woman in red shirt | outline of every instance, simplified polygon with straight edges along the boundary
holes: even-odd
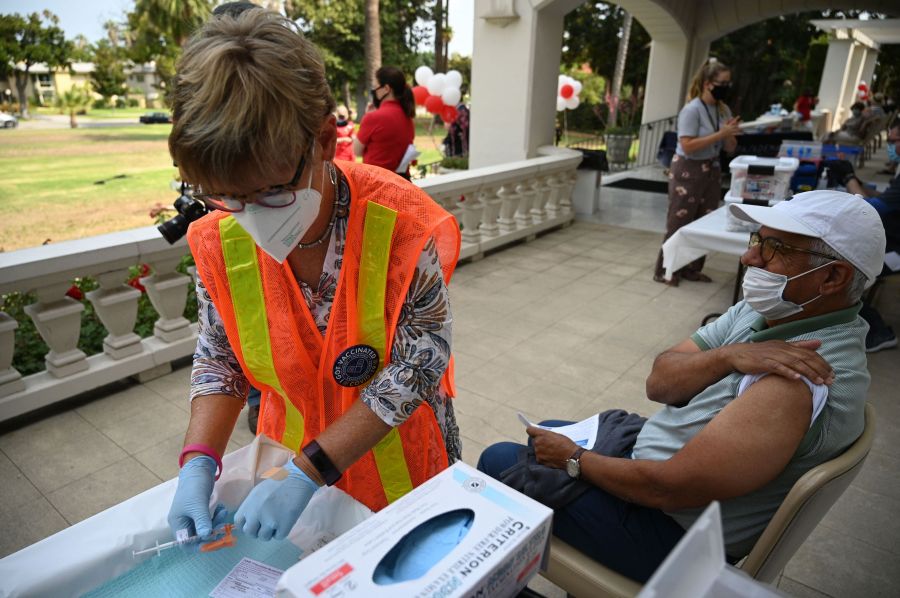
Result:
[[[353,149],[353,136],[355,127],[355,123],[349,118],[349,111],[347,107],[343,105],[339,105],[335,110],[336,117],[337,135],[335,155],[335,159],[351,161],[355,160]]]
[[[413,120],[415,113],[415,99],[402,71],[395,67],[388,66],[379,68],[376,74],[377,86],[370,91],[375,109],[364,115],[352,147],[357,155],[362,155],[364,163],[378,166],[396,172],[407,149],[414,142],[415,132]],[[409,180],[408,168],[397,174]]]

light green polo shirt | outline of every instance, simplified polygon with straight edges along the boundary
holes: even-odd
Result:
[[[716,320],[695,332],[691,338],[703,350],[738,343],[772,340],[819,340],[823,343],[817,352],[833,367],[835,377],[823,409],[803,439],[797,451],[783,472],[774,480],[762,488],[747,495],[722,502],[723,531],[728,555],[738,558],[747,554],[797,479],[811,468],[840,454],[861,435],[864,425],[864,408],[869,381],[864,343],[868,325],[858,314],[861,303],[846,309],[767,328],[765,320],[742,300]],[[673,456],[735,397],[743,375],[736,372],[711,385],[682,407],[666,406],[647,420],[637,439],[633,452],[634,459],[666,460]],[[704,510],[699,508],[668,513],[687,529]]]

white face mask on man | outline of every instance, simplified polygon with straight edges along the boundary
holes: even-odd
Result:
[[[829,265],[835,261],[831,261],[789,278],[785,275],[771,272],[757,267],[749,266],[745,273],[742,285],[744,299],[757,313],[770,320],[776,320],[788,317],[803,311],[804,306],[821,297],[821,294],[801,304],[785,300],[782,295],[788,282],[808,274],[814,271]]]
[[[244,210],[232,215],[254,240],[257,246],[278,262],[283,263],[310,228],[318,216],[321,206],[322,194],[311,186],[312,176],[311,176],[307,189],[292,191],[284,191],[284,195],[294,194],[295,200],[293,204],[282,208],[272,208],[253,203],[247,204]],[[324,185],[325,164],[323,165],[322,184]]]

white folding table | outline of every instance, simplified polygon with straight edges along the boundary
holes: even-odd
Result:
[[[740,256],[747,250],[749,232],[734,232],[726,230],[726,205],[679,229],[662,245],[665,278],[669,281],[677,270],[693,261],[714,251]],[[734,288],[732,304],[737,302],[740,295],[743,267],[739,261]],[[712,316],[717,314],[711,314],[704,319],[704,323]]]

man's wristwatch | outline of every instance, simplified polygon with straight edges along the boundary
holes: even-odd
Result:
[[[316,440],[313,440],[303,447],[302,451],[318,471],[326,485],[331,486],[335,484],[340,478],[342,474],[334,465],[329,457],[322,449]]]
[[[580,477],[581,471],[580,459],[582,455],[587,450],[580,446],[566,462],[566,471],[569,476],[574,479],[578,479]]]

